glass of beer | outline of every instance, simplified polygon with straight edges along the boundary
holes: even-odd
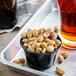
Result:
[[[17,21],[16,14],[17,4],[17,0],[0,0],[0,29],[9,29],[13,27],[16,23]]]
[[[66,47],[74,49],[76,49],[76,0],[58,0],[59,9],[60,13],[61,21],[61,26],[60,33],[62,37],[63,41],[63,46]]]

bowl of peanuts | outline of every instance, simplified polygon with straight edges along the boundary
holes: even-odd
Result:
[[[21,34],[21,38],[20,43],[22,47],[23,48],[26,55],[26,58],[28,66],[35,69],[40,70],[44,70],[48,68],[53,65],[56,57],[57,52],[61,46],[62,41],[61,40],[59,36],[57,35],[57,31],[56,26],[54,31],[53,33],[51,28],[45,29],[46,28],[41,28],[37,30],[28,29],[27,32]]]

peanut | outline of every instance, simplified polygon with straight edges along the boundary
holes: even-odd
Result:
[[[59,55],[58,58],[58,62],[60,63],[64,62],[64,57],[61,55]]]
[[[59,31],[59,27],[57,26],[55,26],[54,31],[55,32],[57,33]]]
[[[24,58],[20,58],[19,60],[18,58],[19,63],[25,63],[25,59]]]
[[[69,53],[67,52],[65,52],[61,54],[64,58],[67,58],[69,55]]]
[[[56,72],[61,75],[64,75],[65,74],[65,70],[62,68],[58,66],[56,68]]]

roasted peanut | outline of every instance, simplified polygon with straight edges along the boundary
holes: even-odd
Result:
[[[32,46],[33,44],[37,42],[37,40],[33,40],[35,41],[30,41],[28,44],[28,46]]]
[[[35,49],[37,48],[40,47],[40,43],[35,43],[31,46]]]
[[[25,59],[24,58],[20,58],[19,60],[18,58],[19,63],[23,63],[24,64],[25,63]]]
[[[29,46],[28,49],[29,51],[34,52],[35,52],[34,48],[31,46]]]
[[[58,47],[61,43],[61,42],[62,41],[55,39],[55,43],[57,44]]]
[[[40,53],[46,53],[46,48],[43,48],[42,52]]]
[[[25,65],[22,63],[17,64],[23,66]]]
[[[50,40],[46,43],[49,45],[55,45],[55,41],[54,40]]]
[[[28,46],[28,44],[26,43],[24,43],[24,47],[27,48]]]
[[[26,33],[22,33],[24,34],[21,34],[21,38],[26,38]]]
[[[59,27],[57,26],[55,26],[54,31],[55,32],[57,33],[59,31]]]
[[[24,43],[28,43],[30,41],[27,39],[23,39],[22,42]]]
[[[56,39],[57,38],[57,34],[55,32],[50,34],[50,39]]]
[[[38,30],[39,35],[43,34],[45,31],[45,30],[46,29],[42,28]]]
[[[53,31],[51,30],[53,29],[49,28],[45,31],[48,32],[49,34]]]
[[[43,42],[40,43],[41,48],[46,48],[47,47],[47,43]]]
[[[67,52],[65,52],[61,54],[64,58],[67,58],[69,55],[69,53]]]
[[[27,34],[27,38],[31,38],[32,37],[32,33],[31,32],[27,32],[26,36]]]
[[[31,33],[33,33],[33,37],[37,37],[39,35],[37,30],[35,30]]]
[[[29,41],[33,41],[38,39],[35,37],[31,37],[33,38],[29,38]]]
[[[54,50],[54,46],[48,46],[47,48],[47,52],[53,52]]]
[[[18,64],[19,64],[19,61],[18,60],[14,60],[13,63]]]
[[[58,62],[60,63],[64,62],[64,57],[61,55],[59,55],[58,58]]]
[[[39,36],[37,39],[38,42],[42,42],[44,39],[44,37],[43,36]]]
[[[42,53],[42,48],[38,47],[37,49],[36,47],[36,53]]]
[[[32,32],[32,29],[28,29],[27,32]]]
[[[56,72],[61,75],[64,75],[65,74],[65,70],[62,68],[58,66],[56,68]]]
[[[44,38],[47,38],[51,35],[47,32],[45,32],[43,35]]]

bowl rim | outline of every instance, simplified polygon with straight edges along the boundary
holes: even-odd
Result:
[[[62,43],[62,41],[59,35],[57,35],[57,40],[58,38],[61,42],[60,47],[59,45],[57,49],[53,49],[55,50],[53,52],[41,53],[35,53],[28,50],[23,46],[23,44],[22,39],[24,38],[22,38],[20,39],[20,43],[21,47],[25,50],[23,51],[26,51],[31,54],[39,55],[43,55],[46,54],[44,55],[54,53],[56,51],[61,47]]]

